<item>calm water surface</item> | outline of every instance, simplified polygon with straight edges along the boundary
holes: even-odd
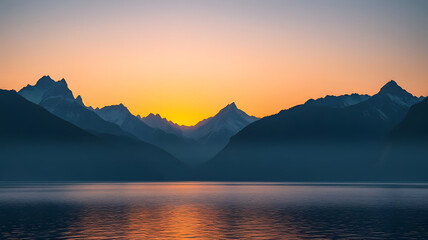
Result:
[[[215,183],[77,183],[35,184],[1,183],[0,188],[0,238],[5,239],[161,239],[176,238],[215,239],[392,239],[428,239],[428,185],[420,184],[315,184]]]

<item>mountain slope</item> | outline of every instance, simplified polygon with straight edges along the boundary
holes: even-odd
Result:
[[[222,180],[297,180],[301,181],[314,180],[344,180],[361,179],[372,180],[377,178],[376,173],[372,171],[379,156],[379,151],[382,141],[395,125],[401,122],[412,104],[416,103],[420,100],[398,86],[394,81],[389,81],[377,94],[362,102],[346,107],[339,108],[321,104],[308,104],[300,105],[265,118],[251,124],[232,137],[228,145],[213,159],[206,166],[206,176],[216,171],[222,175]]]
[[[73,141],[77,142],[100,141],[96,137],[86,132],[72,124],[61,119],[53,115],[43,108],[28,101],[14,91],[0,90],[0,138],[4,141],[25,141],[29,140],[36,141]]]
[[[392,131],[391,136],[394,139],[398,139],[414,141],[428,141],[428,99],[426,98],[422,101],[414,105],[409,109],[408,113],[403,121]]]
[[[25,99],[13,91],[0,90],[0,180],[23,180],[27,181],[42,180],[76,180],[80,181],[91,180],[158,180],[175,179],[184,169],[179,161],[157,147],[141,142],[125,136],[103,135],[95,136],[52,114],[43,108]]]
[[[428,99],[423,100],[423,101],[412,106],[408,112],[404,120],[394,128],[389,137],[385,147],[383,148],[382,157],[379,164],[384,174],[390,178],[397,179],[401,181],[428,181],[428,177],[427,173],[428,169]]]
[[[81,128],[96,133],[104,133],[118,135],[123,135],[125,134],[117,125],[104,121],[96,114],[85,107],[80,96],[75,99],[65,80],[63,79],[57,82],[53,80],[48,76],[44,76],[33,86],[29,85],[20,90],[19,94],[31,102],[38,104],[57,116],[67,121],[72,123]]]

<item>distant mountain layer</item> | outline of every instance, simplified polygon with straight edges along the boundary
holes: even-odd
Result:
[[[247,115],[246,113],[236,107],[235,103],[231,103],[221,110],[214,116],[204,120],[193,126],[181,126],[166,119],[157,114],[150,114],[146,117],[138,117],[141,121],[152,127],[174,135],[181,139],[181,145],[173,144],[163,145],[163,147],[184,161],[191,164],[196,164],[204,162],[211,158],[216,154],[228,143],[229,139],[247,125],[257,120],[258,118]],[[158,143],[160,147],[162,145]]]
[[[214,116],[201,121],[194,126],[180,126],[158,115],[150,114],[146,117],[139,119],[151,126],[179,136],[183,136],[187,138],[193,139],[203,144],[213,143],[220,144],[227,143],[230,137],[238,132],[247,125],[259,119],[248,115],[237,107],[235,103],[231,103],[221,110]]]
[[[249,116],[237,108],[235,104],[231,104],[221,111],[215,116],[205,120],[193,127],[186,127],[180,126],[160,117],[161,116],[151,114],[144,118],[132,115],[126,107],[122,104],[104,107],[95,109],[85,106],[80,96],[74,98],[72,91],[68,87],[64,79],[56,82],[48,76],[43,76],[34,86],[28,85],[19,91],[19,94],[31,102],[38,104],[57,116],[83,129],[95,134],[110,134],[118,136],[124,136],[135,137],[143,141],[153,144],[166,150],[182,160],[192,163],[199,163],[207,160],[213,156],[222,148],[226,145],[230,137],[247,125],[257,119]]]
[[[360,103],[340,107],[336,104],[331,105],[331,101],[319,101],[316,105],[311,101],[262,119],[251,124],[232,137],[228,145],[213,159],[208,163],[204,175],[224,180],[327,180],[350,180],[361,179],[372,180],[379,177],[373,170],[379,158],[382,141],[394,127],[403,120],[407,112],[412,105],[418,103],[420,99],[412,95],[400,87],[394,81],[390,81],[375,95]]]
[[[155,114],[157,115],[151,113],[148,116],[144,117],[137,116],[138,118],[150,127],[162,130],[167,133],[173,134],[179,136],[183,136],[182,129],[181,130],[182,127],[177,124],[173,123],[172,121],[168,121],[166,118],[162,118],[159,114]]]
[[[124,131],[135,136],[141,140],[155,145],[162,148],[167,151],[180,158],[185,160],[185,156],[181,155],[189,152],[188,148],[190,143],[189,141],[179,136],[165,132],[160,129],[153,128],[144,123],[141,119],[131,114],[127,108],[122,104],[117,105],[107,106],[100,109],[98,108],[93,110],[104,120],[116,124]],[[181,148],[185,148],[182,153]]]
[[[183,166],[178,160],[160,149],[150,145],[125,136],[118,137],[113,135],[103,134],[95,136],[52,114],[43,108],[25,99],[13,91],[0,90],[0,177],[1,181],[23,180],[27,181],[64,180],[170,180],[176,179],[178,175],[183,176]]]

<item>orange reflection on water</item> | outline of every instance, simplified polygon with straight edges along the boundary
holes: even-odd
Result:
[[[80,186],[79,194],[80,198],[89,199],[110,199],[109,203],[86,202],[86,206],[75,212],[75,221],[71,222],[65,234],[66,238],[104,239],[108,238],[131,239],[166,239],[170,238],[179,239],[191,238],[200,239],[222,239],[229,238],[252,239],[271,239],[280,236],[287,239],[298,239],[298,231],[290,216],[280,216],[277,212],[266,210],[262,203],[245,203],[241,206],[236,204],[223,204],[224,197],[233,195],[234,190],[236,195],[249,190],[254,195],[264,194],[262,189],[266,190],[266,186],[258,188],[253,186],[237,188],[230,186],[203,184],[155,184],[135,185],[130,184],[126,185],[112,185],[96,185]],[[114,195],[119,201],[111,200]],[[213,202],[209,200],[217,199]]]

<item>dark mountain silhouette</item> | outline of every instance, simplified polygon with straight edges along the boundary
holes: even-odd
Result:
[[[90,142],[99,141],[99,139],[94,136],[70,123],[63,120],[53,115],[43,108],[28,101],[22,97],[15,91],[0,90],[0,138],[4,141],[45,141],[61,141]]]
[[[141,117],[137,115],[138,118],[150,127],[162,130],[167,133],[173,134],[179,136],[183,136],[182,129],[183,127],[179,125],[167,120],[166,118],[162,118],[159,114],[154,114],[150,113],[149,115],[145,117]]]
[[[391,138],[396,140],[413,141],[428,141],[428,99],[424,99],[423,101],[414,105],[409,109],[408,113],[403,121],[396,127],[394,129],[391,134]]]
[[[382,156],[379,164],[382,170],[382,173],[392,179],[396,179],[400,181],[427,181],[428,177],[427,173],[428,167],[428,99],[426,99],[421,102],[416,104],[411,107],[403,121],[395,127],[389,136],[386,145],[383,149]]]
[[[261,139],[265,140],[284,141],[289,140],[315,138],[319,139],[358,138],[381,138],[393,128],[397,124],[402,121],[409,108],[415,103],[419,102],[419,98],[415,97],[397,85],[394,81],[389,81],[378,93],[367,100],[351,106],[341,108],[331,107],[327,104],[306,104],[297,106],[281,112],[275,115],[263,118],[263,121],[258,121],[251,124],[233,138],[242,141],[258,141]]]
[[[413,96],[393,81],[388,82],[373,96],[355,94],[338,96],[328,96],[307,102],[259,120],[238,109],[234,103],[228,105],[212,117],[204,120],[193,126],[180,126],[157,115],[151,114],[144,118],[134,115],[122,104],[93,109],[84,105],[81,96],[74,97],[65,80],[55,82],[48,76],[44,76],[33,86],[28,85],[19,92],[0,90],[0,180],[184,180],[291,181],[427,181],[428,159],[428,100]],[[190,164],[205,164],[192,168],[197,170],[195,177],[173,155]],[[214,156],[209,162],[203,163]]]
[[[207,160],[220,150],[225,145],[212,147],[212,145],[205,145],[193,139],[184,137],[181,133],[177,135],[165,132],[160,129],[150,127],[139,118],[133,115],[129,111],[122,103],[118,105],[107,106],[100,109],[93,110],[102,118],[107,121],[117,124],[125,131],[131,133],[144,141],[159,147],[165,150],[184,162],[191,165],[198,164]]]
[[[167,120],[159,115],[151,114],[144,118],[132,115],[126,107],[121,104],[93,110],[101,117],[105,120],[117,124],[124,130],[147,142],[151,143],[164,149],[180,159],[190,164],[199,164],[211,158],[226,145],[230,137],[249,124],[258,119],[248,115],[236,107],[234,102],[221,110],[214,116],[204,120],[193,126],[181,126]]]
[[[256,119],[247,115],[242,111],[236,108],[235,103],[231,104],[222,110],[215,116],[205,120],[192,127],[179,126],[162,118],[158,115],[150,115],[146,118],[142,118],[132,115],[125,106],[121,105],[109,106],[99,109],[95,109],[85,106],[80,95],[75,98],[64,79],[56,82],[48,76],[44,76],[33,86],[29,85],[20,90],[19,94],[28,100],[40,105],[55,115],[81,128],[94,134],[110,134],[120,136],[125,135],[130,137],[134,137],[162,148],[180,159],[189,163],[199,163],[207,160],[213,156],[226,145],[230,137],[235,134],[244,127]]]
[[[237,107],[234,102],[221,109],[215,116],[203,120],[193,126],[182,126],[174,123],[158,115],[150,114],[146,117],[139,119],[151,126],[179,136],[183,136],[197,141],[202,144],[211,144],[224,145],[228,142],[230,137],[234,135],[247,125],[257,120],[258,118],[248,115]]]
[[[28,100],[43,107],[53,114],[67,121],[72,123],[81,128],[94,133],[106,133],[116,135],[126,135],[117,125],[104,121],[95,113],[86,108],[83,104],[82,98],[79,96],[75,99],[71,91],[68,87],[65,79],[56,82],[48,76],[44,76],[33,86],[29,85],[20,90],[19,94]]]
[[[0,90],[0,180],[82,180],[173,180],[185,170],[181,163],[169,154],[158,148],[130,137],[105,134],[99,134],[95,136],[52,114],[42,107],[26,100],[14,91]]]
[[[177,129],[181,129],[181,135],[196,142],[192,147],[192,155],[189,159],[191,163],[201,163],[205,162],[211,158],[223,148],[224,148],[229,141],[230,137],[234,135],[249,124],[259,119],[248,115],[237,107],[235,103],[231,103],[222,109],[214,116],[201,121],[194,126],[184,126],[172,125]]]
[[[28,85],[19,91],[19,94],[28,100],[36,104],[40,104],[44,99],[51,97],[59,97],[70,100],[74,100],[73,94],[68,88],[65,79],[61,79],[60,81],[56,82],[48,75],[41,77],[38,81],[34,86]]]
[[[249,125],[232,137],[228,145],[213,159],[207,165],[205,175],[216,172],[210,176],[225,180],[297,180],[301,181],[322,180],[372,180],[380,177],[374,172],[380,153],[381,144],[385,137],[397,124],[403,120],[410,106],[420,101],[415,97],[397,85],[394,81],[389,81],[377,94],[362,102],[346,107],[332,107],[327,104],[304,104],[282,111],[275,115],[264,118]]]
[[[116,124],[121,127],[121,129],[135,136],[141,140],[150,143],[167,151],[185,162],[192,154],[192,150],[198,145],[193,141],[173,134],[167,133],[159,129],[150,127],[139,118],[131,113],[123,104],[107,106],[100,109],[98,108],[94,110],[103,120]]]

